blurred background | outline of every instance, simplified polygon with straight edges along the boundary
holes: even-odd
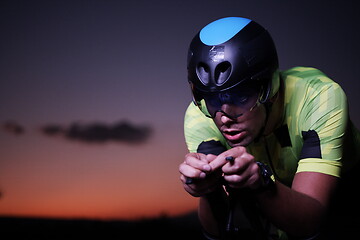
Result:
[[[320,69],[342,86],[348,96],[351,120],[360,128],[360,111],[357,97],[360,87],[358,72],[360,60],[359,5],[354,1],[325,1],[254,0],[250,1],[234,0],[185,0],[181,1],[147,0],[120,1],[112,0],[62,0],[1,0],[0,5],[0,216],[4,217],[0,223],[4,226],[15,218],[82,219],[88,221],[141,221],[155,219],[159,224],[176,219],[198,226],[195,213],[197,200],[184,192],[179,180],[178,166],[187,152],[183,135],[183,116],[191,97],[186,77],[186,59],[188,45],[195,34],[208,23],[219,18],[229,16],[241,16],[255,20],[269,30],[276,44],[282,70],[295,66],[312,66]]]

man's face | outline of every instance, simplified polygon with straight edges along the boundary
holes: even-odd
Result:
[[[221,112],[217,112],[214,121],[218,128],[221,132],[231,147],[242,146],[247,146],[256,139],[259,135],[262,129],[265,125],[266,115],[265,107],[261,104],[260,104],[251,111],[246,112],[241,116],[235,119],[230,118],[225,114]],[[222,109],[225,113],[227,112],[231,112],[231,106],[226,104],[222,105]]]

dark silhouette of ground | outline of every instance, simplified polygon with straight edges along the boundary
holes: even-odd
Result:
[[[101,240],[116,239],[176,239],[185,239],[189,240],[194,239],[204,239],[201,232],[201,228],[195,212],[177,217],[169,217],[163,216],[158,218],[129,221],[116,220],[110,221],[95,220],[65,219],[26,218],[10,217],[0,217],[1,240],[14,239],[59,240],[68,240],[97,239]]]

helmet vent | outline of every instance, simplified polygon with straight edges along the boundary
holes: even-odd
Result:
[[[210,77],[210,70],[209,66],[204,63],[199,63],[197,67],[197,74],[201,82],[205,85],[207,85],[209,83]]]
[[[221,85],[225,83],[228,79],[231,73],[231,66],[230,62],[225,61],[217,65],[215,71],[215,80],[218,85]]]

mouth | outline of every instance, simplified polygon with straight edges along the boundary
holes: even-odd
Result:
[[[232,142],[236,142],[241,140],[241,139],[245,137],[246,133],[246,131],[242,131],[233,129],[228,129],[223,131],[222,132],[224,137],[228,140]]]

